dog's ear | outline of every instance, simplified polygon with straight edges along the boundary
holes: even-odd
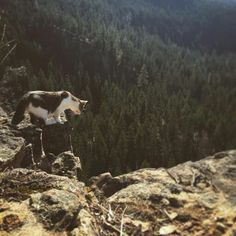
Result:
[[[63,91],[61,95],[61,96],[63,99],[68,97],[69,96],[69,92],[65,91]]]
[[[87,100],[81,100],[81,102],[84,106],[89,102]]]

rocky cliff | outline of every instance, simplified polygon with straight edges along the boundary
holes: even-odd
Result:
[[[105,173],[90,179],[89,184],[85,185],[80,178],[82,170],[79,157],[74,156],[70,141],[72,128],[68,122],[63,125],[52,125],[42,129],[31,126],[27,120],[17,128],[11,127],[9,123],[11,115],[10,104],[0,98],[1,106],[0,113],[0,235],[69,235],[73,236],[88,235],[202,235],[236,235],[236,151],[232,150],[219,153],[196,162],[187,162],[169,169],[143,169],[119,176],[114,177],[109,173]]]

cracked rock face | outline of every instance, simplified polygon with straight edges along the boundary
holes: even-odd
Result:
[[[7,235],[24,235],[34,232],[38,235],[55,235],[55,231],[59,235],[69,231],[72,236],[83,235],[119,235],[121,223],[124,235],[226,235],[233,235],[236,223],[235,180],[236,151],[229,151],[194,163],[190,162],[184,163],[169,169],[143,169],[115,177],[108,173],[93,178],[91,188],[86,187],[83,183],[67,177],[49,174],[45,172],[23,169],[25,168],[9,170],[0,175],[1,186],[0,197],[0,235],[3,231]],[[94,195],[99,194],[98,200]]]
[[[28,155],[25,152],[25,142],[23,138],[21,137],[16,137],[9,127],[4,124],[3,124],[1,125],[0,126],[0,170],[3,170],[10,166],[14,165],[15,160],[23,158],[24,155]]]
[[[81,226],[79,223],[79,214],[81,209],[88,209],[88,204],[85,193],[86,193],[85,188],[83,183],[63,176],[50,175],[45,172],[30,170],[21,168],[19,169],[10,170],[0,174],[0,182],[1,186],[0,197],[0,235],[27,235],[55,235],[55,231],[69,231]],[[94,218],[91,216],[93,222],[95,222]]]
[[[165,235],[203,235],[222,235],[229,232],[233,233],[236,228],[236,165],[236,151],[227,151],[229,152],[218,153],[215,155],[196,162],[188,162],[181,164],[169,169],[143,169],[130,173],[116,177],[107,174],[92,179],[92,187],[109,198],[106,200],[115,208],[120,205],[126,206],[127,215],[125,221],[132,222],[142,219],[143,222],[149,222],[149,227],[144,231],[149,235],[159,235],[161,231]],[[112,188],[112,194],[108,191]]]
[[[71,138],[72,128],[68,122],[63,123],[65,124],[56,124],[47,126],[43,128],[42,139],[45,153],[52,153],[56,155],[60,155],[59,154],[67,151],[71,151],[72,152]]]

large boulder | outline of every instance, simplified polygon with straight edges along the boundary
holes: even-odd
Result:
[[[123,214],[124,229],[129,229],[130,225],[135,225],[138,221],[142,227],[141,232],[151,235],[161,234],[170,234],[175,233],[183,235],[221,235],[227,232],[227,235],[234,235],[236,223],[236,155],[236,150],[219,153],[197,162],[188,162],[181,164],[169,169],[143,169],[119,176],[113,177],[107,173],[91,179],[92,187],[95,191],[108,197],[107,202],[115,209],[123,205],[127,214]]]
[[[19,169],[9,170],[0,174],[0,183],[1,187],[0,194],[0,235],[37,235],[67,235],[66,232],[73,231],[73,234],[77,232],[88,232],[92,235],[96,235],[96,229],[95,227],[96,221],[92,214],[89,213],[89,207],[94,204],[90,197],[88,202],[86,189],[83,183],[77,181],[63,176],[51,175],[45,172],[23,169]],[[57,233],[54,231],[62,231],[61,233]]]
[[[19,124],[18,130],[15,130],[15,134],[24,138],[25,138],[26,142],[32,144],[34,156],[38,163],[40,162],[42,157],[46,154],[51,153],[55,155],[58,155],[63,152],[70,151],[72,152],[72,147],[71,138],[72,128],[68,122],[66,122],[63,124],[54,124],[46,126],[39,128],[33,125],[29,125],[27,117],[26,120]]]

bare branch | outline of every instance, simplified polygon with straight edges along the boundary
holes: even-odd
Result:
[[[12,51],[16,48],[17,44],[14,44],[13,46],[9,51],[4,57],[1,61],[0,64],[1,65],[7,58],[12,52]]]
[[[1,46],[0,44],[0,49],[5,48],[3,47],[11,46],[9,45],[15,41],[17,40],[14,39],[9,41],[5,43],[4,42]]]
[[[114,231],[118,233],[120,233],[120,230],[105,220],[105,216],[103,219],[104,226],[105,226],[109,229]]]
[[[120,231],[120,236],[123,236],[124,235],[123,231],[124,217],[125,212],[127,208],[127,206],[126,206],[123,211],[121,216],[121,220]]]
[[[196,171],[191,169],[192,173],[193,173],[191,183],[192,188],[195,184],[197,175]]]
[[[6,24],[4,24],[3,29],[1,40],[1,42],[2,44],[5,36],[6,28]]]
[[[178,177],[176,177],[172,174],[171,174],[169,170],[165,169],[167,173],[170,177],[172,179],[176,182],[175,183],[179,184],[180,181],[176,178]]]

